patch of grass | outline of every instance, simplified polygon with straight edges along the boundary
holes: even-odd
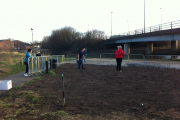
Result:
[[[23,109],[18,109],[16,112],[16,116],[21,110]]]
[[[35,98],[38,98],[39,97],[37,93],[33,92],[27,92],[25,95],[26,98],[32,100]]]
[[[52,112],[44,113],[39,116],[44,117],[48,116],[49,118],[49,116],[53,117],[57,116],[56,117],[60,116],[65,117],[69,116],[68,115],[68,113],[64,111],[59,111],[55,112]]]
[[[52,97],[53,96],[49,94],[48,97]]]
[[[56,76],[55,70],[51,70],[47,72],[49,73],[47,74],[50,74],[52,76]]]
[[[47,73],[44,73],[40,75],[41,77],[45,75]]]
[[[29,81],[25,82],[25,85],[30,84],[28,83],[35,82],[37,80],[41,80],[41,76],[37,76],[39,77],[36,77]]]
[[[8,103],[7,102],[6,107],[11,107],[12,105],[12,103]]]
[[[16,86],[15,89],[17,90],[21,88],[21,86]]]
[[[45,114],[42,114],[39,116],[44,117],[45,117]]]
[[[21,54],[23,53],[13,54],[15,53],[3,53],[5,54],[1,54],[0,57],[0,62],[1,60],[0,65],[1,71],[2,71],[4,72],[0,74],[0,78],[4,78],[3,77],[19,73],[20,72],[25,71],[25,65],[21,65],[20,62],[21,64],[21,57],[25,57],[25,53]]]
[[[41,80],[41,76],[37,76],[39,77],[35,77],[31,80]]]
[[[58,111],[57,114],[60,115],[65,116],[69,116],[67,115],[69,114],[64,111]]]
[[[34,98],[32,101],[32,103],[37,103],[39,100],[39,98]]]
[[[34,103],[38,103],[39,99],[39,95],[37,93],[30,91],[21,91],[19,92],[13,92],[14,96],[5,97],[1,99],[0,100],[0,113],[1,117],[0,118],[12,120],[13,119],[17,119],[17,117],[24,114],[24,115],[29,114],[30,114],[34,117],[36,117],[39,111],[39,110],[34,108],[33,106],[37,104],[31,104]],[[33,108],[33,110],[28,110],[32,108]]]
[[[12,95],[10,96],[14,95],[14,93],[13,91],[10,95]]]

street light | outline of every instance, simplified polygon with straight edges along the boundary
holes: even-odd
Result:
[[[33,42],[33,29],[31,27],[32,37],[32,44]]]
[[[162,28],[162,8],[160,8],[161,12],[161,30]]]
[[[112,35],[112,13],[114,12],[111,12],[111,37]]]
[[[88,33],[89,31],[89,23],[88,25]]]
[[[145,0],[144,1],[144,34],[145,32]]]
[[[129,22],[127,20],[128,26],[128,34],[129,32]]]

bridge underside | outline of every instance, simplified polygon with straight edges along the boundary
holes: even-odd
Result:
[[[115,44],[124,43],[124,50],[126,54],[130,54],[130,43],[137,42],[147,42],[147,54],[153,54],[153,42],[158,41],[171,41],[171,50],[177,50],[178,48],[178,41],[180,41],[180,32],[175,34],[161,35],[152,36],[132,37],[130,39],[130,35],[129,38],[124,38],[126,39],[119,38],[118,40],[118,38],[110,40],[108,40],[107,39],[106,44]]]
[[[149,55],[153,54],[153,42],[147,42],[147,54]],[[177,40],[175,41],[171,41],[171,50],[174,51],[178,49],[178,41]],[[130,54],[130,43],[125,43],[124,46],[124,50],[125,54]]]
[[[119,39],[113,40],[109,40],[105,43],[108,44],[113,44],[124,43],[139,42],[146,42],[161,41],[175,41],[180,40],[180,34],[175,34],[171,35],[167,35],[153,36],[144,37],[134,38],[121,39],[117,40]]]

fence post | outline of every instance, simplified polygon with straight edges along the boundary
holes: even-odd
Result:
[[[33,73],[33,56],[32,58],[32,75]]]
[[[57,66],[58,64],[58,54],[57,56]]]
[[[63,62],[63,54],[62,56],[62,64]]]
[[[44,62],[46,63],[46,74],[48,74],[48,61]]]
[[[128,56],[128,64],[129,62],[129,54],[127,54]]]
[[[101,52],[100,54],[100,63],[101,61]]]
[[[39,61],[39,56],[38,59],[38,72],[40,72]]]
[[[51,57],[51,71],[52,69],[52,55]]]
[[[150,33],[151,31],[151,26],[150,28]]]
[[[35,65],[36,69],[35,73],[37,73],[38,69],[38,61],[37,56],[35,60]]]
[[[143,60],[145,65],[145,55],[143,55]]]
[[[169,65],[170,66],[169,62],[171,61],[167,59],[169,58],[166,56],[167,60],[167,69]]]
[[[29,74],[30,69],[29,66],[30,62],[29,61],[30,58],[28,58],[28,76]]]

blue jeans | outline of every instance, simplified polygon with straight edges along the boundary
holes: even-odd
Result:
[[[82,66],[83,66],[83,62],[82,58],[79,58],[79,69],[81,65]]]

